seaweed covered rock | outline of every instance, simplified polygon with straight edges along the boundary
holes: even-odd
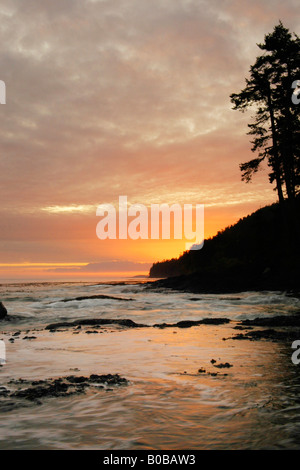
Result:
[[[128,380],[118,374],[103,374],[101,375],[93,374],[88,377],[82,376],[73,376],[75,375],[53,379],[39,380],[31,382],[23,379],[12,380],[8,383],[11,385],[17,385],[18,389],[14,391],[3,390],[2,394],[0,386],[0,396],[11,398],[24,399],[40,403],[40,399],[58,397],[64,397],[72,395],[85,393],[85,390],[90,387],[96,390],[102,389],[111,390],[108,386],[120,386],[129,384]]]

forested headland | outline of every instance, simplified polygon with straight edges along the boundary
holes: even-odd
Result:
[[[178,258],[154,263],[150,270],[150,277],[171,278],[158,281],[157,285],[187,290],[195,292],[219,292],[249,290],[299,290],[300,244],[300,124],[299,114],[300,62],[300,39],[296,34],[291,32],[280,22],[271,33],[265,36],[264,43],[258,44],[261,54],[250,68],[245,87],[238,93],[231,94],[230,98],[234,109],[243,112],[249,109],[255,114],[248,126],[252,152],[255,154],[253,159],[240,163],[241,177],[248,184],[263,164],[267,164],[269,181],[278,195],[278,202],[260,209],[220,232],[212,238],[205,241],[202,250],[185,252]]]

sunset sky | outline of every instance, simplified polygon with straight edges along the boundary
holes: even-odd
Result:
[[[256,209],[276,200],[276,195],[268,182],[267,169],[259,173],[251,184],[241,183],[238,163],[252,159],[247,128],[251,113],[242,114],[232,110],[229,95],[242,89],[251,64],[259,53],[257,46],[280,20],[292,31],[299,33],[299,2],[295,0],[247,0],[55,0],[33,1],[7,0],[0,5],[0,79],[6,83],[7,103],[0,106],[1,184],[0,279],[50,279],[54,278],[87,279],[104,274],[130,271],[134,274],[147,272],[152,262],[180,255],[185,246],[185,241],[149,240],[99,240],[96,235],[96,209],[99,204],[118,204],[119,195],[127,195],[129,203],[205,204],[205,236],[209,237]]]

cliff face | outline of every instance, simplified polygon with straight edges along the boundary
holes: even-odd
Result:
[[[197,290],[196,285],[202,284],[203,290],[220,291],[251,289],[276,289],[297,288],[300,256],[299,243],[299,228],[298,215],[295,219],[295,208],[274,204],[265,207],[240,220],[234,225],[225,229],[212,238],[205,241],[202,250],[186,252],[177,259],[154,263],[150,270],[150,277],[167,277],[172,278],[181,276],[181,280],[174,280],[164,281],[163,285],[179,283],[186,290],[194,284],[193,292]],[[296,206],[296,213],[300,214],[300,204],[298,199]]]

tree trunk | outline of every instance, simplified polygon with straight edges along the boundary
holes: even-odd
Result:
[[[275,124],[274,111],[271,98],[271,92],[269,83],[268,82],[267,89],[268,104],[271,123],[272,139],[273,147],[274,165],[274,169],[277,188],[278,195],[280,204],[284,202],[284,198],[282,189],[281,176],[279,156],[278,149],[276,128]]]

